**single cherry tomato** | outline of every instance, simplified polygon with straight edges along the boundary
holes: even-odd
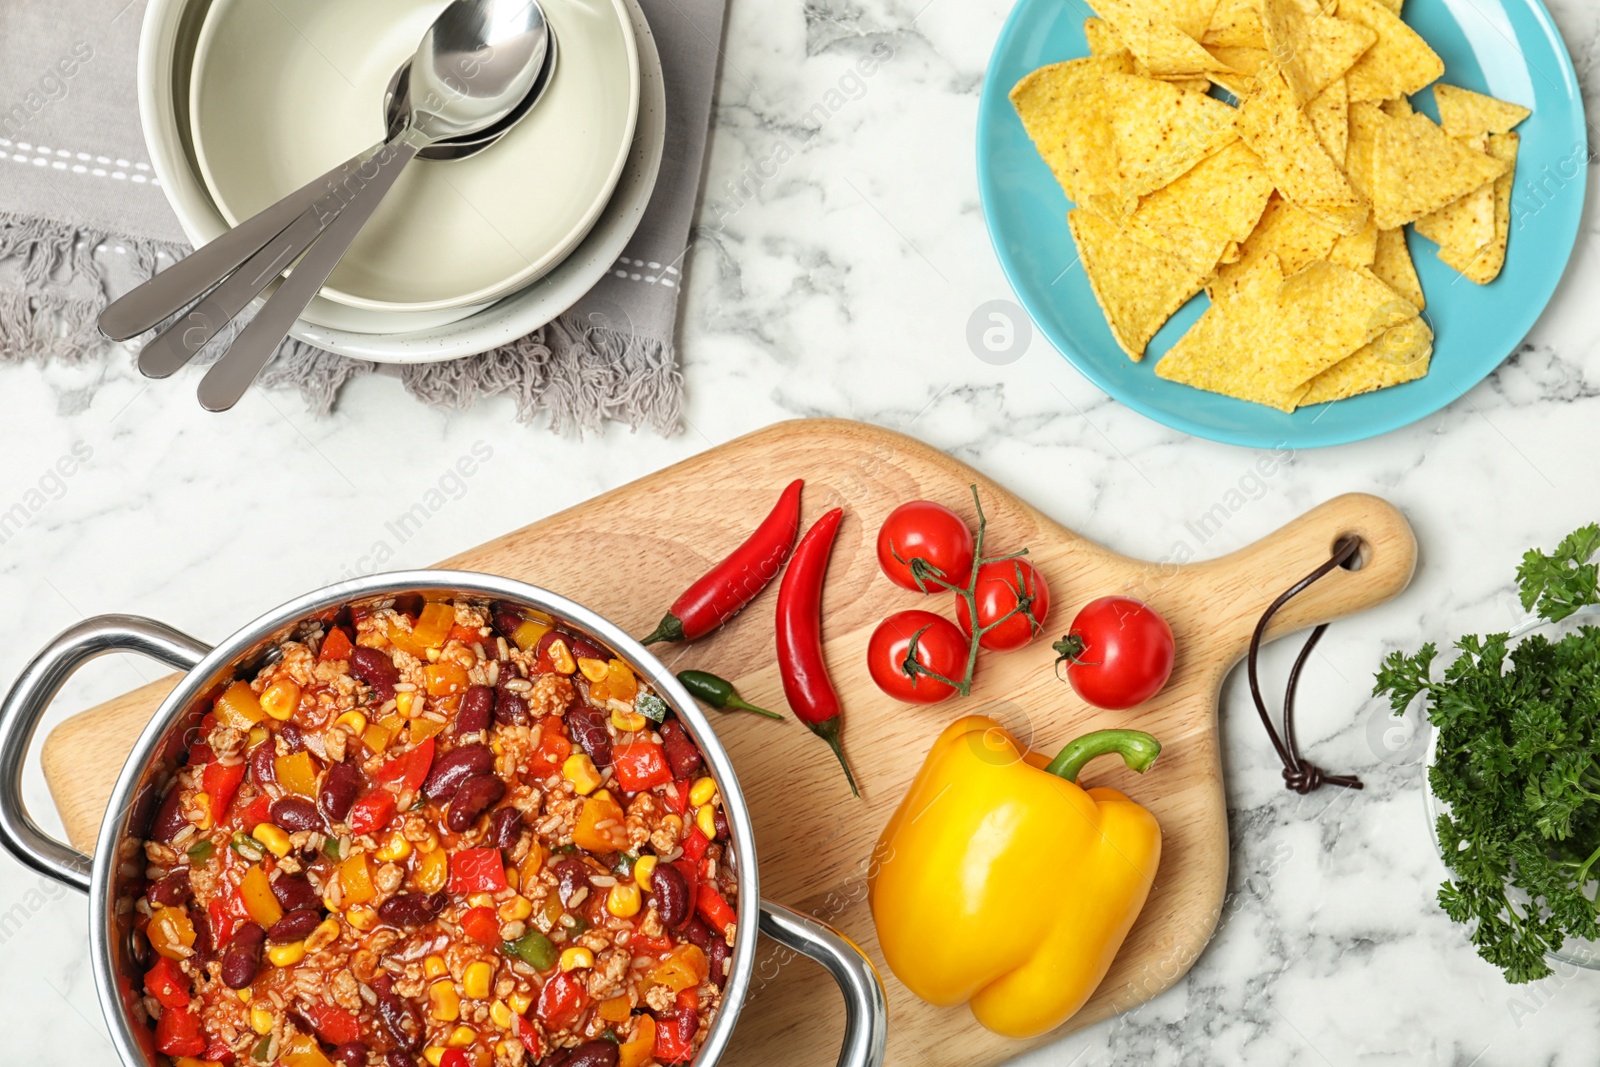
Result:
[[[916,639],[915,662],[924,669],[957,681],[965,676],[970,642],[951,621],[941,616],[924,610],[905,610],[889,616],[879,623],[869,641],[867,656],[869,671],[874,681],[883,692],[903,702],[917,704],[935,704],[948,698],[957,691],[953,685],[919,672],[909,673],[906,668],[912,640]]]
[[[976,592],[979,629],[995,626],[980,636],[980,647],[993,650],[1013,650],[1026,646],[1041,631],[1050,607],[1050,593],[1043,577],[1024,557],[986,563],[979,568]],[[970,637],[972,626],[965,597],[956,595],[956,616],[962,632]],[[1028,604],[1024,610],[1016,610],[1025,598]]]
[[[966,523],[950,509],[929,501],[914,501],[899,506],[888,516],[878,534],[877,553],[882,572],[894,583],[908,589],[924,592],[937,592],[941,587],[931,581],[922,589],[912,572],[911,561],[920,556],[946,581],[963,588],[970,577],[974,554],[974,539]]]
[[[1053,646],[1060,655],[1057,662],[1067,662],[1067,679],[1080,697],[1093,706],[1111,710],[1129,709],[1153,697],[1167,682],[1174,666],[1175,648],[1171,629],[1161,616],[1137,599],[1111,595],[1091,602],[1078,613],[1067,636]]]

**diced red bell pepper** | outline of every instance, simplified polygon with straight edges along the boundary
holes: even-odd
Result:
[[[684,841],[683,846],[683,858],[698,866],[699,862],[704,856],[710,843],[709,839],[696,827]]]
[[[700,864],[698,860],[691,861],[686,858],[681,858],[672,862],[671,866],[678,870],[685,882],[690,900],[697,900],[698,889],[700,878],[699,868]]]
[[[379,780],[385,782],[401,782],[407,788],[413,791],[420,789],[431,767],[434,757],[434,739],[430,736],[420,744],[383,764],[376,775]]]
[[[535,778],[544,778],[561,772],[562,765],[571,753],[572,746],[562,719],[555,716],[547,716],[541,722],[541,739],[529,769],[530,775]]]
[[[459,851],[450,856],[448,891],[454,894],[468,894],[480,892],[496,892],[507,887],[504,867],[500,850],[495,848],[473,848]]]
[[[155,1038],[158,1050],[170,1056],[198,1056],[204,1053],[208,1043],[200,1032],[200,1022],[198,1016],[185,1007],[164,1010],[157,1022]]]
[[[204,1055],[205,1060],[226,1064],[234,1062],[235,1054],[229,1045],[219,1037],[211,1037],[208,1042]]]
[[[187,765],[193,767],[210,764],[215,758],[215,753],[207,743],[200,741],[189,746],[187,757]]]
[[[472,1067],[472,1061],[466,1052],[459,1048],[446,1048],[439,1059],[439,1067]]]
[[[318,655],[319,661],[327,661],[348,659],[354,647],[349,637],[341,627],[333,627],[325,638]]]
[[[656,1017],[657,1028],[654,1058],[663,1063],[677,1063],[687,1060],[693,1053],[693,1039],[698,1029],[698,1011],[676,1008],[672,1011],[663,1013]]]
[[[516,1035],[529,1054],[536,1060],[541,1059],[544,1053],[544,1042],[537,1028],[526,1019],[520,1016],[513,1016]]]
[[[464,626],[458,623],[453,624],[446,637],[446,642],[453,640],[459,641],[465,646],[469,648],[478,643],[483,643],[484,641],[477,628]],[[491,638],[488,643],[491,647],[494,643]]]
[[[494,910],[488,907],[474,907],[467,910],[461,917],[460,924],[463,931],[467,936],[486,945],[499,945],[503,940],[499,934],[499,923]]]
[[[680,816],[686,815],[689,805],[689,795],[691,788],[691,783],[686,780],[679,780],[670,784],[662,794],[669,809]]]
[[[305,1009],[307,1019],[320,1037],[331,1044],[339,1045],[358,1040],[360,1036],[359,1020],[355,1013],[333,1005],[319,1002]]]
[[[245,830],[250,831],[262,823],[270,821],[270,814],[271,798],[263,792],[253,799],[242,813],[241,821]]]
[[[546,982],[540,994],[536,1007],[537,1017],[549,1031],[565,1030],[574,1024],[589,1000],[582,982],[570,974],[561,973]]]
[[[698,987],[691,986],[679,991],[676,998],[676,1006],[681,1009],[687,1009],[698,1013],[700,1003]]]
[[[214,816],[219,819],[227,810],[243,779],[246,768],[243,762],[227,765],[214,762],[207,762],[202,773],[202,788],[211,797],[211,810]]]
[[[219,951],[225,947],[240,924],[243,911],[243,903],[236,888],[230,895],[214,897],[207,906],[214,948]]]
[[[729,925],[736,921],[736,915],[733,909],[712,884],[702,884],[698,887],[696,900],[698,913],[719,933],[724,933]]]
[[[396,798],[392,792],[382,788],[374,790],[355,802],[352,806],[347,818],[353,834],[370,834],[388,825],[396,813]]]
[[[613,751],[613,766],[619,783],[629,792],[638,793],[672,781],[672,774],[666,760],[662,746],[648,740],[615,747]]]
[[[165,1009],[184,1008],[190,1001],[190,982],[176,961],[164,956],[158,956],[156,964],[144,975],[145,988]]]

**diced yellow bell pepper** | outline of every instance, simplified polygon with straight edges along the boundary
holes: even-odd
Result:
[[[709,961],[703,950],[692,944],[680,944],[649,973],[650,978],[655,984],[667,986],[676,993],[688,988],[696,987],[706,979],[709,973]]]
[[[628,845],[628,837],[624,823],[625,813],[615,799],[602,792],[594,794],[585,800],[577,825],[573,832],[573,842],[581,849],[597,853],[624,851]]]
[[[630,998],[625,994],[609,998],[601,1002],[598,1008],[598,1016],[605,1021],[614,1023],[626,1021],[631,1014],[631,1005]]]
[[[424,669],[424,674],[427,694],[431,697],[441,697],[463,692],[467,689],[470,683],[466,670],[455,662],[442,662],[428,664]]]
[[[258,698],[247,682],[237,680],[214,702],[213,710],[219,721],[234,728],[247,731],[266,716]]]
[[[147,936],[151,946],[157,953],[171,959],[180,960],[186,957],[196,938],[194,926],[182,907],[161,907],[154,912],[147,929]]]
[[[430,719],[421,718],[412,720],[408,731],[411,744],[417,744],[443,731],[445,723]]]
[[[285,1048],[280,1054],[278,1062],[286,1067],[333,1067],[332,1063],[322,1051],[316,1039],[308,1035],[298,1034],[288,1040]]]
[[[425,648],[438,648],[443,646],[455,621],[454,607],[448,603],[439,602],[426,604],[412,631],[412,637],[415,642]]]
[[[386,750],[391,739],[391,731],[385,726],[380,723],[373,723],[368,725],[362,735],[362,742],[375,753],[381,754]]]
[[[423,892],[432,893],[441,891],[448,882],[448,856],[443,849],[436,849],[423,855],[418,865],[416,877],[418,886]]]
[[[346,906],[368,904],[376,895],[367,858],[366,852],[356,852],[340,863],[339,872],[343,902]]]
[[[317,777],[315,768],[309,753],[304,751],[297,751],[290,754],[274,757],[274,770],[277,784],[288,792],[315,799],[317,792]]]
[[[528,619],[519,624],[512,636],[513,641],[521,650],[526,651],[534,648],[543,637],[553,628],[549,623],[536,620]]]
[[[253,865],[246,872],[239,884],[239,889],[246,911],[254,922],[268,929],[283,916],[283,910],[272,890],[266,871],[260,865]]]
[[[643,1067],[652,1061],[657,1033],[656,1021],[647,1013],[635,1017],[635,1036],[630,1040],[621,1044],[619,1048],[618,1067]]]

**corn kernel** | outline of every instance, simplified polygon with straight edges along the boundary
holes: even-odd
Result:
[[[520,874],[519,869],[514,866],[508,865],[505,870],[505,875],[507,887],[513,890],[519,889]]]
[[[681,839],[683,828],[683,820],[677,814],[669,814],[663,817],[662,822],[663,828],[670,830],[675,838]]]
[[[508,1005],[515,1015],[525,1015],[533,1003],[533,998],[531,994],[514,992],[508,1000]]]
[[[579,795],[588,795],[594,792],[601,782],[601,777],[591,758],[585,753],[575,753],[567,758],[563,765],[563,775],[572,784]]]
[[[606,661],[598,659],[579,657],[577,661],[577,665],[583,676],[591,682],[597,683],[605,679],[610,671]]]
[[[644,891],[652,891],[651,877],[659,861],[655,855],[646,855],[639,858],[635,863],[633,869],[633,876],[637,885]]]
[[[592,968],[594,964],[594,957],[592,951],[583,947],[569,947],[562,952],[560,958],[560,969],[564,972],[570,972],[574,970]]]
[[[495,906],[493,895],[487,892],[478,892],[468,896],[468,904],[472,907],[487,907],[491,908]]]
[[[301,694],[300,686],[290,678],[281,678],[269,685],[259,698],[262,709],[275,720],[284,721],[292,717],[298,705]]]
[[[425,854],[433,852],[438,848],[440,843],[437,834],[431,829],[427,831],[427,836],[421,841],[416,843],[416,850]]]
[[[340,926],[337,920],[331,917],[323,920],[306,939],[306,947],[308,952],[316,952],[334,943],[340,935]]]
[[[288,834],[274,824],[264,822],[257,825],[250,835],[257,841],[281,858],[287,855],[291,847]]]
[[[361,712],[352,710],[341,715],[335,720],[335,725],[342,727],[354,737],[362,737],[366,730],[368,725],[367,717]]]
[[[606,902],[606,908],[613,915],[620,918],[631,918],[641,910],[641,889],[635,884],[627,882],[619,882],[610,888]]]
[[[274,1022],[271,1010],[264,1004],[258,1004],[251,1007],[249,1011],[249,1023],[252,1030],[257,1034],[264,1035],[271,1032]]]
[[[438,978],[449,973],[447,965],[443,957],[436,954],[427,955],[423,962],[424,975],[429,978]]]
[[[696,813],[696,825],[706,838],[715,840],[716,836],[715,819],[715,809],[709,804],[699,808]]]
[[[441,891],[446,885],[448,878],[448,858],[444,850],[437,849],[425,851],[417,871],[417,885],[425,892],[432,893]]]
[[[428,988],[428,995],[430,1003],[430,1014],[434,1020],[442,1022],[454,1022],[460,1018],[460,999],[448,977],[435,980]]]
[[[450,1048],[463,1048],[471,1046],[477,1039],[476,1031],[470,1027],[462,1025],[455,1028],[446,1039],[446,1045]]]
[[[412,853],[412,844],[400,832],[396,831],[390,834],[386,842],[375,852],[378,859],[384,861],[396,861],[403,860]]]
[[[633,710],[614,706],[611,713],[611,722],[620,732],[629,733],[644,730],[650,721],[643,715]]]
[[[405,691],[395,694],[397,713],[403,717],[410,717],[416,697],[415,691]]]
[[[504,1030],[509,1030],[512,1024],[513,1014],[504,1000],[496,1000],[490,1007],[490,1016],[495,1025]]]
[[[550,643],[548,647],[548,654],[551,664],[558,673],[569,675],[576,671],[577,665],[566,642],[558,638]]]
[[[532,909],[531,901],[520,894],[498,907],[497,914],[502,922],[511,922],[525,920],[531,915]],[[508,877],[514,873],[514,869],[507,869]]]
[[[288,967],[300,962],[306,954],[305,941],[298,941],[286,944],[269,946],[267,950],[267,957],[273,965],[279,967]]]
[[[211,796],[205,792],[198,792],[194,798],[194,802],[200,813],[199,818],[194,824],[199,831],[209,831],[214,825],[214,820]]]
[[[490,994],[494,971],[494,964],[480,959],[468,965],[463,972],[462,983],[463,992],[471,999],[478,1000],[487,999]]]
[[[251,988],[247,986],[246,988],[237,991],[236,995],[242,1003],[248,1004],[252,996]]]
[[[345,920],[356,930],[362,932],[370,931],[377,923],[379,918],[375,909],[367,905],[353,905],[345,912]]]
[[[426,1061],[432,1067],[440,1067],[446,1049],[441,1046],[430,1046],[425,1049],[423,1054]]]
[[[701,777],[694,782],[690,788],[689,799],[692,805],[699,807],[709,803],[716,794],[717,788],[716,783],[711,777]]]

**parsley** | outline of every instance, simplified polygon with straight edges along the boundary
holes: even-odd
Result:
[[[1555,641],[1535,632],[1512,648],[1507,633],[1464,637],[1456,643],[1457,657],[1433,680],[1436,647],[1429,642],[1413,655],[1391,653],[1377,674],[1374,695],[1387,695],[1397,716],[1419,695],[1436,734],[1437,758],[1428,775],[1432,791],[1450,809],[1438,819],[1437,833],[1451,878],[1440,887],[1438,901],[1452,920],[1473,926],[1472,939],[1481,957],[1502,969],[1508,982],[1530,982],[1551,974],[1544,953],[1560,948],[1566,938],[1600,938],[1600,918],[1593,885],[1600,877],[1600,629],[1587,625]],[[1528,551],[1517,573],[1523,605],[1552,623],[1600,600],[1594,556],[1600,549],[1600,526],[1590,525],[1565,538],[1552,554]]]

